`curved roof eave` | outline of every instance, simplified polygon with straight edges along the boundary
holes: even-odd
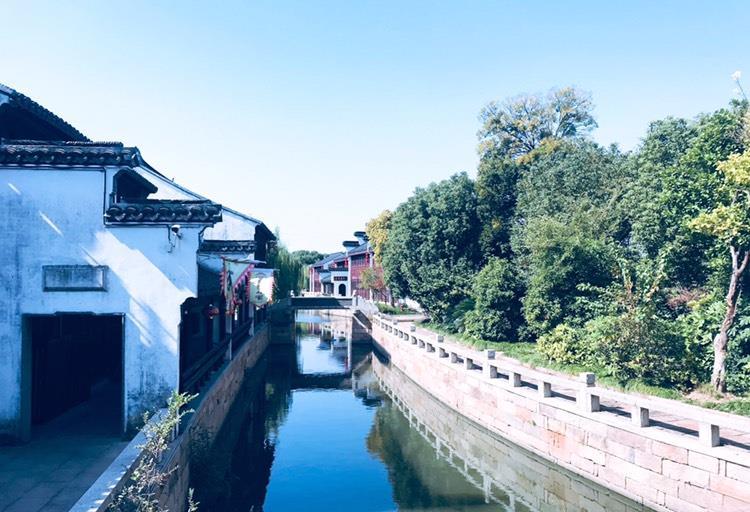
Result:
[[[10,98],[10,102],[35,116],[69,137],[72,140],[86,142],[91,141],[85,135],[63,119],[27,96],[19,92],[12,88],[0,83],[0,93],[4,94]]]

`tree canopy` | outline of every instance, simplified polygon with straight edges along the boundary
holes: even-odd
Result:
[[[551,138],[563,139],[584,136],[597,126],[592,114],[593,106],[590,95],[571,87],[550,90],[548,94],[520,95],[500,103],[491,102],[479,113],[482,126],[479,132],[481,154],[496,149],[511,158],[517,158],[532,152],[546,139]]]
[[[731,102],[728,107],[689,120],[670,117],[651,123],[639,147],[625,154],[615,146],[605,148],[586,137],[596,125],[590,96],[570,87],[541,95],[524,95],[488,105],[481,111],[480,158],[476,181],[463,173],[419,189],[392,213],[385,211],[368,226],[383,265],[385,281],[398,296],[416,299],[441,326],[470,338],[488,341],[539,341],[537,349],[550,360],[579,364],[624,381],[631,379],[689,389],[713,379],[717,391],[750,392],[750,309],[740,292],[750,281],[750,154],[747,150],[748,102]]]
[[[476,270],[479,252],[477,239],[476,194],[474,183],[463,172],[441,182],[417,189],[412,197],[398,207],[393,214],[387,240],[383,248],[383,265],[387,281],[398,295],[412,297],[438,317],[444,317],[450,308],[458,304],[466,295],[473,274]]]

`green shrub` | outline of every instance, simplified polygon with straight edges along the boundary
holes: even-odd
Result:
[[[445,318],[444,326],[449,332],[456,333],[465,332],[465,326],[468,314],[474,309],[475,305],[474,300],[470,298],[466,298],[460,302],[453,308],[449,310]]]
[[[552,361],[565,364],[578,364],[584,362],[585,358],[584,348],[581,341],[581,335],[580,330],[571,327],[565,324],[560,324],[550,332],[540,337],[538,341],[538,350],[549,359]]]
[[[514,341],[513,333],[514,329],[507,317],[501,312],[493,310],[487,310],[479,311],[475,309],[468,312],[463,319],[463,327],[466,334],[474,338],[492,341]]]
[[[612,377],[623,383],[633,379],[639,379],[649,385],[676,385],[685,387],[690,385],[690,379],[684,363],[684,345],[672,322],[656,315],[648,308],[617,315],[604,316],[587,322],[583,330],[582,342],[588,364],[598,367],[604,374]]]
[[[522,322],[520,298],[523,292],[523,286],[516,267],[511,259],[491,258],[487,263],[473,278],[470,296],[475,307],[464,315],[462,325],[464,332],[472,337],[493,341],[516,341],[518,329]]]
[[[745,307],[743,313],[735,323],[735,326],[730,333],[730,340],[728,349],[727,368],[727,391],[737,394],[745,394],[750,393],[750,312],[748,307]]]
[[[376,306],[381,313],[392,315],[400,315],[417,314],[418,312],[406,306],[400,305],[391,305],[384,303],[377,302]]]
[[[690,369],[692,381],[696,384],[709,381],[711,374],[713,362],[713,354],[712,341],[715,330],[723,319],[725,306],[721,300],[711,296],[688,303],[689,311],[677,318],[676,326],[683,340],[685,351],[685,364]]]

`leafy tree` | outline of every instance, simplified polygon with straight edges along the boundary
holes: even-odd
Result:
[[[750,260],[750,151],[740,154],[734,154],[717,166],[721,174],[721,181],[718,186],[719,199],[712,209],[702,212],[690,224],[696,230],[718,238],[728,250],[731,262],[731,269],[729,273],[729,283],[726,294],[724,318],[713,341],[714,361],[711,382],[716,391],[722,392],[726,391],[726,363],[729,332],[733,324],[742,287],[742,278]]]
[[[675,286],[695,289],[706,286],[714,287],[721,286],[715,271],[723,260],[722,249],[711,237],[690,227],[688,223],[701,212],[715,205],[721,179],[716,168],[717,164],[731,155],[742,151],[742,126],[746,105],[735,102],[729,109],[723,109],[700,117],[693,124],[682,120],[668,119],[654,125],[644,141],[643,148],[632,160],[637,172],[628,207],[632,229],[632,242],[637,250],[653,257],[660,253],[666,256],[666,270]]]
[[[474,304],[474,309],[467,314],[463,321],[465,332],[470,335],[492,341],[516,341],[518,329],[522,323],[521,306],[520,298],[523,292],[523,284],[517,269],[509,259],[493,258],[474,276],[471,292],[471,298]]]
[[[324,254],[314,250],[298,250],[291,253],[291,256],[298,260],[302,265],[309,265],[318,261],[324,257]]]
[[[522,170],[522,165],[506,157],[499,151],[490,151],[483,155],[479,164],[477,181],[476,185],[478,202],[477,213],[481,227],[480,246],[484,258],[495,256],[511,257],[511,251],[510,240],[517,198],[517,183]]]
[[[563,322],[579,325],[594,316],[591,304],[598,296],[598,290],[609,286],[616,277],[612,262],[615,251],[611,243],[602,234],[599,219],[603,214],[592,208],[566,218],[550,216],[532,218],[527,224],[524,249],[527,253],[524,259],[527,266],[527,291],[523,299],[523,309],[529,335],[536,336],[543,334]]]
[[[580,210],[582,201],[594,206],[606,207],[614,215],[620,212],[612,209],[621,198],[621,192],[627,179],[623,167],[624,159],[616,148],[604,148],[590,141],[560,141],[553,143],[545,143],[530,155],[530,163],[518,183],[517,216],[521,223],[535,217],[565,214]]]
[[[632,154],[627,163],[632,180],[631,185],[626,191],[626,203],[629,221],[631,225],[631,242],[649,257],[656,257],[675,237],[682,224],[679,214],[674,205],[670,205],[665,184],[665,179],[679,163],[684,156],[697,135],[697,127],[683,119],[667,118],[652,123],[639,149]]]
[[[620,207],[622,196],[621,190],[626,179],[623,169],[623,158],[615,148],[606,149],[587,141],[567,141],[543,145],[530,155],[527,170],[518,183],[518,195],[512,243],[514,252],[526,274],[526,294],[522,302],[529,335],[537,336],[547,332],[563,321],[579,326],[593,315],[592,303],[597,297],[596,289],[610,285],[616,277],[615,257],[623,253],[623,244],[627,237],[627,230]]]
[[[307,270],[308,266],[323,258],[325,255],[317,251],[311,250],[297,250],[290,254],[292,260],[296,260],[300,265],[299,273],[300,277],[299,282],[290,289],[294,290],[296,294],[301,290],[306,290],[309,286],[309,276]],[[296,270],[292,270],[292,272],[296,272]]]
[[[386,297],[387,293],[387,286],[384,279],[382,269],[377,267],[368,267],[363,270],[360,276],[361,284],[362,287],[372,292],[375,299],[382,299]]]
[[[476,191],[473,183],[464,172],[441,182],[432,184],[426,188],[418,188],[412,196],[398,207],[393,215],[382,257],[386,281],[394,292],[400,296],[413,298],[437,319],[443,320],[451,308],[467,297],[478,260],[478,221],[476,213]]]
[[[307,273],[305,265],[279,241],[276,246],[270,249],[268,253],[267,260],[268,266],[277,270],[274,282],[274,298],[277,300],[287,297],[293,292],[297,295],[304,286]]]
[[[383,211],[376,217],[370,220],[366,225],[366,230],[369,240],[374,252],[375,260],[378,264],[382,264],[382,257],[383,249],[386,243],[393,215],[391,211],[387,209]]]
[[[585,135],[597,126],[592,114],[593,106],[589,95],[570,87],[551,90],[547,95],[524,95],[509,99],[502,103],[491,102],[479,113],[482,126],[478,134],[480,141],[480,153],[486,153],[494,150],[498,150],[512,159],[521,157],[536,149],[546,138],[573,138]]]

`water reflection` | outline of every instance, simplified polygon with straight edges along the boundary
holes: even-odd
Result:
[[[201,511],[348,511],[421,510],[425,511],[546,510],[642,510],[634,504],[506,443],[443,406],[396,369],[376,357],[370,357],[370,347],[350,344],[344,349],[330,346],[324,323],[307,321],[298,329],[296,346],[272,345],[257,366],[247,374],[243,387],[213,446],[196,450],[191,477]]]
[[[389,405],[378,410],[371,438],[367,444],[381,456],[391,472],[395,499],[401,509],[432,510],[441,509],[468,510],[539,511],[545,510],[576,511],[644,511],[648,509],[599,485],[551,463],[497,436],[439,402],[408,378],[405,374],[382,359],[374,357],[371,366],[382,390],[390,400]],[[411,486],[403,483],[410,480]]]

